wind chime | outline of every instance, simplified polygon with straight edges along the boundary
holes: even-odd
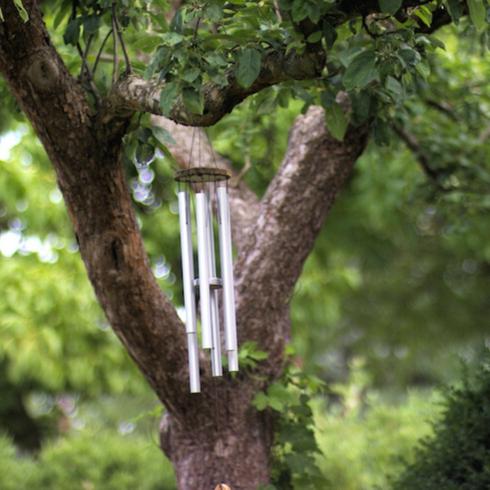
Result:
[[[191,393],[200,393],[199,357],[196,300],[199,296],[201,337],[202,348],[210,351],[212,376],[222,376],[220,313],[220,296],[222,306],[224,330],[224,343],[227,355],[229,371],[238,371],[238,355],[236,323],[230,216],[227,182],[231,175],[225,170],[220,168],[196,167],[178,171],[174,179],[178,182],[178,196],[184,299],[186,318],[185,322],[187,339],[190,388]],[[191,205],[195,210],[195,215],[198,261],[198,278],[194,273],[194,260],[192,238],[192,218]],[[218,224],[220,277],[218,276],[215,252],[214,221]],[[213,199],[217,205],[213,207]]]

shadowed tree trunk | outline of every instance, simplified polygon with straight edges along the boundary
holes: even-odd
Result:
[[[367,128],[349,129],[343,142],[331,138],[325,128],[323,110],[314,106],[296,121],[290,135],[288,148],[280,169],[260,201],[242,182],[231,187],[231,199],[234,239],[239,253],[235,266],[237,313],[239,341],[253,340],[269,355],[252,378],[243,370],[234,379],[226,373],[222,379],[212,379],[208,363],[202,363],[202,395],[188,394],[185,330],[172,304],[159,288],[152,274],[136,220],[121,163],[121,144],[129,118],[128,107],[116,107],[123,88],[96,113],[91,109],[79,84],[69,73],[51,43],[36,2],[25,0],[24,4],[29,14],[29,21],[23,24],[12,2],[1,2],[5,22],[0,24],[0,71],[7,81],[13,94],[35,129],[51,160],[80,246],[80,252],[97,297],[112,327],[167,410],[161,425],[161,446],[174,464],[180,490],[208,490],[220,483],[226,483],[236,490],[254,490],[269,479],[273,422],[266,413],[258,413],[251,404],[254,394],[282,374],[284,345],[290,334],[289,301],[305,260],[330,208],[366,143]],[[170,150],[182,164],[189,137],[189,129],[161,119],[160,124],[169,126],[177,142]],[[211,123],[231,109],[228,105],[216,111],[216,118],[208,117]],[[189,124],[189,117],[176,114],[175,120]]]

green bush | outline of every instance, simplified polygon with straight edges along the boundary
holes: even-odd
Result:
[[[337,396],[339,401],[326,405],[318,401],[314,409],[317,442],[322,454],[318,459],[318,465],[330,483],[321,490],[368,490],[389,488],[390,475],[398,474],[403,468],[403,459],[412,460],[415,446],[418,440],[430,432],[430,420],[435,414],[434,397],[427,391],[413,391],[406,395],[394,397],[379,393],[369,387],[369,380],[361,362],[357,360],[351,366],[350,378],[346,384],[330,386],[332,390]]]
[[[154,442],[141,436],[123,435],[106,432],[93,433],[86,430],[48,444],[42,450],[37,460],[16,455],[14,447],[6,437],[0,437],[0,490],[44,490],[48,489],[69,490],[176,490],[173,468]]]
[[[485,490],[490,488],[490,353],[477,373],[469,376],[466,371],[462,386],[451,388],[446,392],[443,415],[434,425],[434,435],[423,440],[417,451],[415,462],[409,464],[403,474],[393,486],[394,490]]]
[[[174,490],[175,485],[172,467],[162,454],[156,443],[140,437],[126,436],[110,433],[92,433],[85,431],[49,445],[44,448],[39,459],[36,477],[30,488],[43,489],[52,488],[58,490]]]
[[[10,439],[4,436],[0,435],[0,489],[5,490],[22,490],[28,488],[28,483],[33,474],[35,468],[33,463],[31,460],[22,458],[17,456],[16,451]]]

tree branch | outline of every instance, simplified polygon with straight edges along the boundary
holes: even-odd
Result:
[[[56,171],[58,184],[63,194],[80,246],[80,251],[96,294],[114,330],[161,399],[172,412],[178,413],[186,403],[188,398],[184,328],[171,302],[163,295],[154,278],[144,249],[121,164],[119,160],[121,139],[125,128],[121,126],[119,135],[113,130],[109,136],[93,123],[91,110],[80,85],[71,77],[50,41],[36,0],[22,0],[29,14],[29,22],[23,23],[12,1],[2,5],[5,21],[0,24],[0,72],[6,79],[14,96],[32,124],[44,146]]]
[[[176,143],[167,145],[170,152],[182,168],[193,166],[224,167],[236,174],[230,162],[215,151],[203,129],[187,126],[179,125],[168,119],[160,116],[154,116],[152,120],[154,124],[163,128],[171,134]],[[233,241],[240,254],[250,234],[251,228],[255,223],[258,216],[259,200],[243,181],[236,182],[232,180],[229,185],[229,191],[231,214]]]
[[[430,161],[428,155],[423,150],[423,149],[415,135],[404,129],[400,125],[396,124],[393,128],[395,132],[406,145],[409,150],[411,150],[423,171],[426,175],[434,184],[438,189],[444,192],[448,190],[441,184],[439,172],[430,165]]]
[[[192,113],[185,108],[181,98],[176,100],[170,114],[169,118],[178,123],[191,126],[212,126],[247,97],[267,87],[289,80],[300,80],[317,78],[321,73],[325,62],[324,52],[320,51],[299,55],[292,53],[288,55],[276,51],[269,54],[264,58],[259,76],[250,88],[243,88],[238,83],[232,70],[228,74],[228,85],[223,88],[211,83],[203,87],[204,102],[204,110],[202,115]],[[126,117],[136,111],[148,112],[157,115],[163,115],[160,106],[160,93],[165,84],[155,80],[148,81],[134,75],[130,75],[121,79],[115,86],[106,101],[102,117],[102,122],[109,123],[113,117]]]
[[[237,312],[240,333],[243,338],[254,340],[269,351],[271,366],[278,365],[289,331],[274,331],[274,327],[280,322],[287,330],[288,322],[284,321],[295,284],[301,272],[305,260],[313,247],[315,239],[331,206],[350,174],[356,160],[365,147],[367,139],[367,127],[350,128],[342,142],[335,140],[325,128],[324,111],[318,107],[311,107],[305,116],[298,117],[291,132],[287,152],[280,169],[270,184],[260,206],[260,213],[245,252],[236,264]]]

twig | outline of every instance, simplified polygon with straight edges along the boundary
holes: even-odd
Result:
[[[113,16],[114,22],[116,29],[117,35],[119,39],[120,44],[122,48],[123,54],[125,61],[126,68],[125,71],[126,74],[130,74],[132,71],[131,63],[127,52],[126,47],[120,26],[117,17],[117,13],[115,9],[115,5],[113,2]]]
[[[380,35],[375,33],[371,31],[367,22],[367,16],[362,16],[362,24],[365,30],[371,38],[375,39],[380,37]]]
[[[433,108],[444,114],[454,121],[458,121],[458,119],[455,114],[453,110],[449,104],[445,102],[440,102],[433,99],[427,98],[426,101],[427,105],[428,105]]]
[[[86,81],[88,86],[89,91],[91,92],[95,99],[97,106],[100,101],[100,97],[93,79],[93,75],[88,64],[85,56],[81,48],[80,43],[77,43],[76,47],[79,54],[82,60],[81,79]],[[82,75],[85,70],[85,76]]]
[[[112,82],[114,85],[117,79],[119,61],[118,56],[118,46],[117,48],[118,40],[117,29],[115,17],[116,13],[115,8],[115,1],[112,4],[112,23],[113,45],[113,67]]]
[[[446,192],[449,190],[440,183],[439,178],[439,172],[430,166],[429,158],[422,148],[419,142],[415,136],[404,129],[399,125],[395,124],[393,128],[395,132],[402,140],[406,145],[414,154],[418,162],[426,175],[429,177],[439,190]]]
[[[83,69],[86,69],[87,63],[87,59],[88,53],[90,49],[91,44],[94,38],[95,37],[92,33],[89,37],[87,42],[83,51],[82,59],[85,63],[82,63],[82,67],[80,73],[81,77],[83,73]],[[89,73],[89,70],[86,72]]]
[[[244,167],[240,170],[238,174],[232,178],[231,185],[233,187],[237,187],[243,179],[246,174],[252,168],[252,164],[251,159],[249,154],[247,153],[245,157],[245,163]]]
[[[273,0],[273,3],[276,16],[280,24],[283,20],[279,5],[277,0]]]
[[[103,40],[96,57],[92,71],[94,75],[97,69],[99,61],[100,61],[102,56],[104,47],[112,33],[112,28],[111,28]]]

